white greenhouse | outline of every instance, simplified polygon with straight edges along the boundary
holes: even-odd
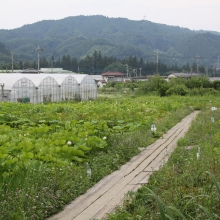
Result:
[[[0,74],[0,80],[1,90],[0,101],[19,102],[30,102],[35,104],[45,102],[55,102],[73,100],[82,100],[97,99],[97,86],[94,80],[91,76],[84,74]]]

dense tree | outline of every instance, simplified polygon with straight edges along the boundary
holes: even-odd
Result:
[[[79,70],[78,62],[77,58],[72,58],[72,63],[71,61],[72,65],[72,71],[74,72],[78,72]]]
[[[140,74],[143,76],[156,74],[157,68],[157,64],[154,62],[150,62],[148,61],[144,62],[143,58],[138,59],[136,56],[130,56],[121,60],[114,57],[108,57],[102,55],[101,51],[97,51],[95,50],[92,54],[80,59],[79,62],[76,56],[72,58],[69,54],[61,56],[62,58],[58,57],[57,61],[52,55],[49,62],[47,60],[45,56],[40,59],[40,68],[62,68],[66,70],[88,74],[100,74],[106,71],[119,71],[127,74],[127,67],[128,69],[128,76],[140,76]],[[159,60],[158,65],[158,70],[160,75],[166,75],[172,72],[190,72],[194,70],[195,73],[197,69],[196,63],[193,63],[191,67],[188,63],[184,66],[180,67],[176,65],[169,66]],[[22,69],[31,68],[37,69],[37,65],[36,61],[33,62],[29,61],[23,62],[19,61],[18,65],[18,69]],[[0,69],[11,69],[11,61],[6,65],[2,65]],[[206,71],[205,67],[199,65],[199,73],[205,73]]]
[[[40,59],[40,68],[45,68],[49,67],[49,64],[46,58],[47,57],[44,57]],[[35,62],[34,65],[35,67]]]
[[[182,66],[182,71],[185,72],[191,72],[191,69],[189,63],[187,63],[187,64]]]
[[[110,71],[117,71],[122,73],[126,73],[126,66],[123,64],[119,62],[115,62],[115,63],[110,64],[106,67],[105,67],[103,71],[105,72]]]

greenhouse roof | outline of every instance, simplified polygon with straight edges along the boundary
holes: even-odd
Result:
[[[75,78],[71,73],[71,75],[69,74],[54,74],[52,75],[53,76],[49,75],[56,80],[59,85],[61,85],[66,78],[70,76],[74,78],[76,82],[77,82]]]
[[[86,77],[87,77],[87,76],[92,78],[93,79],[92,77],[86,74],[72,74],[77,81],[79,85],[80,83],[81,85],[82,80]],[[94,82],[95,82],[95,81],[94,80]]]
[[[13,74],[13,76],[12,78],[12,74],[0,74],[0,85],[4,84],[4,89],[6,89],[11,90],[11,89],[16,82],[22,78],[25,78],[23,74],[22,77],[18,75],[21,75],[19,74]]]
[[[10,74],[0,74],[0,84],[4,83],[4,89],[6,89],[11,90],[11,89],[17,81],[23,78],[32,81],[35,86],[38,87],[43,80],[48,77],[49,77],[57,82],[58,85],[61,85],[64,80],[69,76],[72,76],[76,80],[78,84],[81,84],[83,80],[85,77],[89,77],[92,79],[93,79],[92,77],[86,74],[14,74],[8,73]]]
[[[24,76],[20,78],[25,78],[31,80],[35,85],[36,86],[38,87],[42,81],[48,77],[53,78],[55,80],[50,74],[24,74],[26,75],[22,74],[21,75],[19,74],[20,76]]]

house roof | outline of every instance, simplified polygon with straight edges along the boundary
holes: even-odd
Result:
[[[103,83],[107,83],[106,82],[105,80],[99,80],[99,82]]]
[[[177,77],[187,77],[185,78],[189,77],[200,76],[199,74],[195,73],[173,73],[169,75],[168,78]]]
[[[102,80],[104,78],[100,75],[90,75],[94,80],[99,81],[97,80]]]
[[[220,81],[220,77],[209,77],[209,79],[211,82],[219,80],[217,81]]]
[[[110,71],[106,72],[100,75],[105,76],[110,76],[117,77],[122,76],[120,77],[125,76],[125,74],[120,72],[113,72]]]

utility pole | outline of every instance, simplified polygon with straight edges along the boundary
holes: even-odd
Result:
[[[196,57],[197,61],[197,75],[199,72],[199,59],[202,57],[197,55]]]
[[[216,70],[220,68],[219,59],[219,55],[218,58],[218,62],[216,66]]]
[[[43,49],[39,47],[39,44],[36,50],[35,48],[35,50],[38,54],[38,73],[39,75],[40,63],[40,55],[39,55],[42,50],[43,52]]]
[[[128,79],[128,64],[124,64],[126,65],[127,77]]]
[[[141,72],[142,68],[139,68],[140,72],[140,78],[141,76]]]
[[[53,60],[51,60],[51,71],[53,74]],[[38,73],[39,73],[39,72],[38,71]]]
[[[206,75],[208,78],[208,73],[209,75],[208,71],[208,67],[204,68],[206,69]]]
[[[14,60],[13,55],[13,49],[11,50],[12,62],[12,74],[13,72],[13,62],[14,64],[13,58]]]
[[[133,69],[134,75],[134,77],[137,77],[137,69]]]
[[[156,68],[156,72],[158,75],[158,67],[159,57],[158,48],[156,51],[156,66],[157,64]]]

